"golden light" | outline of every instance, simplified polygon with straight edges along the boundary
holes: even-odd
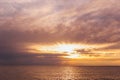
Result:
[[[61,52],[71,53],[75,51],[74,50],[78,47],[78,45],[68,44],[60,44],[56,46],[55,49],[56,51]]]
[[[79,58],[81,56],[78,54],[76,54],[75,49],[80,48],[80,46],[75,44],[58,44],[55,49],[57,51],[62,52],[66,52],[64,53],[68,54],[68,56],[64,56],[64,58]],[[81,48],[82,48],[82,47],[81,46]]]
[[[49,45],[33,45],[29,46],[29,48],[31,51],[29,52],[37,53],[41,53],[39,54],[43,53],[44,54],[45,53],[54,54],[58,53],[56,54],[66,54],[69,56],[63,56],[66,58],[79,58],[84,56],[82,55],[80,55],[80,54],[76,52],[76,50],[83,49],[90,49],[104,47],[109,45],[96,45],[98,46],[94,45],[88,45],[82,44],[68,43],[55,43],[57,44]]]
[[[71,58],[75,59],[76,58],[80,58],[80,54],[70,54],[67,56],[64,57],[67,58]]]
[[[75,49],[82,49],[86,48],[86,46],[75,44],[59,43],[52,45],[36,45],[29,47],[32,49],[34,49],[39,52],[44,52],[53,53],[57,53],[55,52],[60,53],[71,53],[75,51]]]

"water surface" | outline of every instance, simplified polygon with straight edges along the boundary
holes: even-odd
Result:
[[[0,66],[0,80],[120,80],[120,67],[79,67],[63,66]]]

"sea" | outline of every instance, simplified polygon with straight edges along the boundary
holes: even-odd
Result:
[[[89,67],[73,66],[44,66],[36,65],[38,66],[33,65],[35,66],[0,66],[0,80],[120,80],[120,67]]]

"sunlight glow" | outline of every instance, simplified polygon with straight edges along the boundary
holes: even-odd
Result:
[[[75,59],[76,58],[80,58],[80,54],[69,54],[69,56],[65,56],[65,58],[71,58]]]
[[[59,52],[63,52],[72,53],[78,46],[79,45],[67,44],[59,44],[61,45],[57,45],[55,49],[55,50]]]
[[[55,52],[60,53],[69,53],[67,54],[72,53],[77,49],[84,49],[91,48],[91,46],[78,44],[74,44],[70,43],[72,44],[62,43],[56,43],[58,44],[51,45],[47,45],[39,46],[41,45],[36,46],[36,45],[31,48],[33,48],[40,52],[44,52],[55,53]]]
[[[80,51],[79,53],[75,50],[83,50],[81,49],[88,50],[86,49],[90,50],[99,48],[103,47],[102,48],[107,46],[112,44],[97,45],[88,45],[82,44],[68,43],[55,43],[57,44],[45,45],[35,45],[29,46],[29,52],[38,53],[42,54],[46,53],[53,54],[57,53],[58,54],[66,54],[69,56],[63,56],[66,58],[82,58],[83,55],[80,55]]]

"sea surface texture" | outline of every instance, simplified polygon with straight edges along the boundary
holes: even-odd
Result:
[[[0,66],[0,80],[120,80],[120,67],[79,67],[63,66]]]

